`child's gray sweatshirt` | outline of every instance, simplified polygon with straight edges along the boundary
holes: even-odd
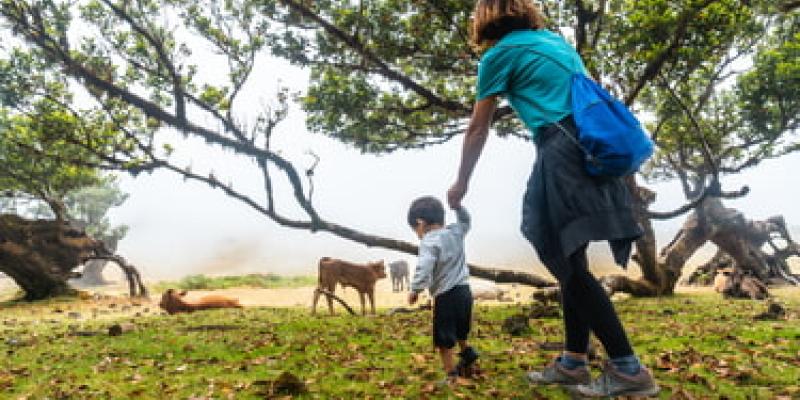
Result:
[[[411,285],[411,290],[417,292],[428,288],[432,297],[442,294],[457,285],[468,284],[469,271],[466,262],[464,246],[464,238],[470,227],[470,214],[462,207],[455,211],[457,216],[457,222],[440,229],[433,230],[424,235],[419,245],[418,262]]]

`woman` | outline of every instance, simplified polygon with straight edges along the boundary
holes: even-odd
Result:
[[[486,140],[499,97],[504,96],[530,131],[537,149],[536,159],[523,201],[522,232],[535,248],[541,260],[558,281],[561,289],[566,341],[564,353],[541,371],[527,373],[528,380],[535,384],[556,383],[574,387],[578,392],[588,396],[655,395],[658,389],[649,371],[640,364],[632,349],[622,325],[605,291],[587,268],[586,246],[592,240],[609,240],[617,264],[624,266],[629,258],[632,242],[643,233],[633,217],[630,195],[621,179],[592,177],[585,171],[583,155],[575,143],[576,129],[571,116],[570,97],[571,74],[585,71],[578,53],[562,37],[545,29],[542,14],[530,0],[479,0],[474,10],[471,29],[471,43],[483,53],[478,70],[477,99],[465,138],[457,180],[448,192],[449,206],[458,208],[467,190],[469,180]],[[592,382],[586,361],[586,353],[591,332],[599,338],[609,357],[599,378]]]

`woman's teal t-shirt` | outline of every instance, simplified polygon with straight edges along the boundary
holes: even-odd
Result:
[[[574,72],[584,72],[585,68],[579,56],[573,47],[558,34],[544,29],[540,30],[519,30],[508,33],[482,56],[478,69],[477,90],[477,99],[480,100],[493,95],[504,95],[534,137],[538,127],[558,121],[571,113],[571,77]],[[563,66],[544,56],[535,52],[543,53],[559,61]]]

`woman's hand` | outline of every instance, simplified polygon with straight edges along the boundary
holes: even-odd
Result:
[[[467,191],[467,185],[461,182],[457,182],[451,186],[447,193],[447,198],[450,208],[456,210],[461,208],[461,203]]]

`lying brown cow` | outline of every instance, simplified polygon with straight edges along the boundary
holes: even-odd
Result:
[[[365,305],[365,293],[369,298],[372,314],[375,314],[374,294],[375,284],[378,279],[386,278],[385,267],[383,261],[371,262],[364,265],[356,264],[341,260],[327,257],[323,257],[319,262],[319,282],[318,287],[333,294],[338,282],[343,287],[349,286],[355,288],[359,293],[362,310],[362,314],[366,314]],[[316,308],[319,297],[321,293],[315,290],[312,308],[312,314],[316,314]],[[334,314],[332,299],[326,296],[331,315]]]
[[[169,314],[174,314],[184,312],[188,313],[200,310],[223,308],[242,308],[237,299],[218,295],[210,295],[204,296],[195,301],[187,301],[185,298],[187,291],[178,292],[174,289],[168,289],[162,296],[159,306]]]
[[[753,276],[731,268],[719,269],[714,280],[714,290],[726,297],[739,298],[748,298],[756,300],[766,299],[770,296],[766,285],[757,278]]]

